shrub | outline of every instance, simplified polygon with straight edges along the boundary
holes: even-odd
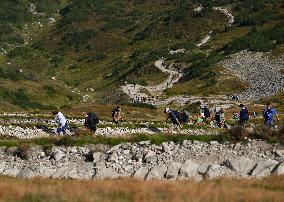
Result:
[[[27,160],[29,158],[29,154],[30,146],[25,144],[22,144],[18,146],[17,150],[16,154],[17,152],[17,156],[18,156],[22,159]]]
[[[237,125],[235,126],[234,126],[228,131],[231,136],[233,140],[239,141],[243,141],[249,136],[249,132],[248,131],[244,126]]]
[[[44,91],[46,92],[48,96],[52,97],[55,93],[56,92],[53,86],[50,86],[47,85],[43,86]]]

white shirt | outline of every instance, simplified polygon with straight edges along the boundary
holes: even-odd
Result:
[[[55,120],[61,127],[64,126],[65,126],[66,122],[67,122],[65,117],[64,116],[61,112],[58,112],[57,116],[56,114],[55,116]]]

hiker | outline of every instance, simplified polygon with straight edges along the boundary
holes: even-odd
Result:
[[[204,116],[204,106],[202,105],[200,105],[200,114],[203,118]]]
[[[186,123],[188,123],[189,119],[189,114],[187,110],[182,110],[184,111],[180,113],[180,122],[182,125]]]
[[[99,119],[96,113],[90,112],[86,113],[85,114],[85,119],[84,126],[92,132],[96,132],[97,128],[97,124],[99,123]]]
[[[66,134],[66,129],[68,128],[68,124],[66,119],[62,113],[58,111],[54,111],[52,114],[54,115],[56,123],[59,125],[59,128],[57,128],[57,133],[58,135],[62,134]]]
[[[177,126],[179,130],[180,128],[181,130],[182,126],[180,122],[180,115],[178,111],[169,109],[170,108],[165,108],[164,113],[167,113],[168,115],[168,116],[166,120],[167,123],[168,119],[172,119],[171,120],[175,127],[176,126]]]
[[[204,114],[205,120],[207,120],[211,118],[210,110],[209,110],[207,106],[205,106],[204,109]]]
[[[121,112],[121,108],[118,104],[118,106],[112,110],[112,115],[113,121],[116,125],[122,122],[123,120]]]
[[[266,103],[266,107],[263,112],[264,122],[265,122],[265,126],[269,127],[269,128],[274,126],[274,116],[276,116],[278,122],[280,120],[278,114],[276,110],[271,104],[272,103],[267,102],[269,103]]]
[[[232,118],[235,122],[239,121],[239,114],[235,111],[234,110]]]
[[[220,111],[216,112],[215,116],[215,120],[218,127],[222,128],[226,128],[225,119],[225,112],[223,108],[221,108]]]
[[[242,125],[247,122],[248,122],[249,118],[249,113],[247,107],[246,107],[242,104],[239,105],[239,106],[241,109],[239,115],[239,123]]]

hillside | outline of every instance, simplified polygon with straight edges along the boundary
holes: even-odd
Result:
[[[278,57],[283,54],[284,32],[284,3],[280,0],[224,0],[220,1],[190,0],[163,1],[133,0],[108,1],[96,0],[76,0],[68,2],[58,0],[48,1],[11,1],[5,0],[0,3],[0,13],[6,18],[0,18],[2,28],[0,35],[2,54],[0,58],[0,101],[2,110],[39,109],[53,109],[57,107],[68,107],[85,102],[107,103],[111,102],[129,102],[128,96],[120,87],[126,83],[144,86],[152,86],[162,83],[169,73],[154,66],[155,62],[163,57],[165,66],[172,64],[173,68],[182,72],[181,78],[170,87],[166,88],[162,94],[166,96],[191,95],[207,97],[231,95],[245,90],[250,86],[247,82],[231,72],[226,72],[221,62],[230,58],[230,55],[245,50],[256,52],[265,52],[274,51],[269,54]]]

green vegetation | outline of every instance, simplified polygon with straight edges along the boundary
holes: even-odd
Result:
[[[32,145],[39,145],[44,146],[48,145],[65,146],[83,146],[89,144],[104,144],[108,145],[113,146],[124,143],[128,143],[128,142],[132,143],[144,141],[149,141],[154,144],[158,145],[164,143],[162,142],[167,142],[172,141],[176,143],[180,143],[185,140],[194,141],[200,141],[205,142],[216,141],[223,142],[229,140],[227,136],[223,135],[218,136],[214,135],[200,135],[196,136],[186,135],[174,135],[160,134],[154,135],[138,134],[129,136],[119,137],[105,137],[101,136],[93,137],[89,132],[81,131],[74,137],[67,136],[61,137],[38,138],[34,139],[22,140],[11,138],[0,138],[0,146],[9,146],[7,147],[25,145],[25,146]]]
[[[64,0],[39,1],[25,0],[20,2],[4,0],[0,4],[0,52],[9,52],[0,57],[0,87],[4,89],[0,100],[4,105],[14,109],[41,108],[50,105],[58,107],[75,105],[82,100],[82,96],[88,94],[91,99],[98,103],[124,103],[130,101],[118,88],[125,82],[144,85],[154,85],[164,81],[166,75],[154,66],[154,62],[161,57],[165,57],[168,63],[174,62],[185,74],[181,81],[172,88],[165,91],[168,96],[182,94],[190,95],[227,94],[234,93],[245,89],[246,85],[233,78],[229,80],[220,77],[219,73],[222,69],[216,65],[230,54],[241,50],[268,51],[275,49],[284,43],[283,38],[284,3],[280,0],[223,0],[219,1],[207,0],[184,0],[130,1],[76,0],[68,2]],[[228,19],[222,12],[213,10],[212,7],[230,5],[236,21],[231,27],[226,26]],[[26,89],[31,101],[21,104],[12,99],[8,99],[8,94],[13,96],[19,87]],[[202,47],[195,47],[209,31],[213,31],[212,40]],[[30,3],[35,3],[38,14],[33,14],[28,11]],[[171,55],[168,50],[186,49],[185,53]],[[199,14],[193,10],[201,4],[205,7]],[[49,22],[50,17],[54,17],[57,22],[53,24]],[[6,89],[13,81],[15,87]],[[31,106],[31,102],[37,102],[39,106]],[[153,106],[139,106],[153,109]],[[59,9],[60,17],[55,15]],[[94,91],[85,91],[91,87]]]

